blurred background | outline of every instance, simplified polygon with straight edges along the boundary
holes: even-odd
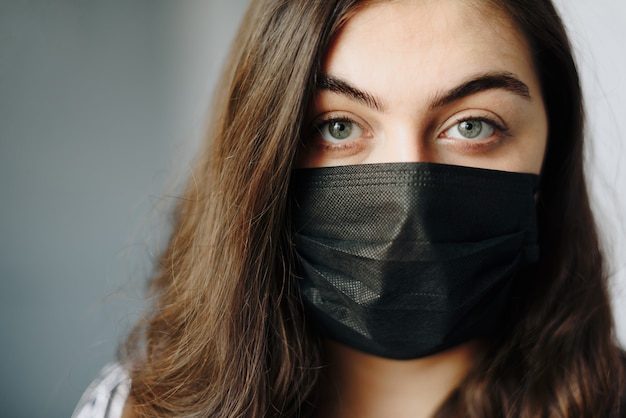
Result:
[[[114,360],[117,346],[141,312],[144,286],[157,254],[167,240],[169,215],[177,188],[187,176],[189,161],[200,141],[212,91],[247,0],[0,0],[0,418],[68,417],[86,386],[104,364]],[[578,54],[587,99],[590,143],[589,163],[594,203],[604,229],[614,282],[615,309],[621,342],[626,342],[626,170],[626,127],[626,55],[624,51],[626,3],[609,0],[558,0]]]

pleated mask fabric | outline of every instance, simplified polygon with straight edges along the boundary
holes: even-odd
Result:
[[[521,268],[538,260],[536,212],[534,195],[539,181],[538,175],[429,163],[384,163],[318,168],[297,169],[293,171],[290,188],[295,249],[299,265],[299,285],[308,320],[325,336],[363,352],[391,359],[413,359],[433,354],[493,331],[507,308],[513,282]]]

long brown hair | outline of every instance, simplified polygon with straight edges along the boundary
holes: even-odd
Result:
[[[128,339],[126,361],[130,364],[132,377],[131,400],[135,416],[244,417],[281,417],[306,416],[313,410],[322,360],[317,337],[307,331],[295,282],[287,194],[292,164],[323,56],[331,40],[343,23],[367,2],[355,0],[254,0],[244,19],[222,79],[205,148],[177,208],[173,234],[151,285],[154,306]],[[549,0],[489,0],[508,13],[528,38],[540,78],[549,119],[550,131],[538,202],[541,263],[524,277],[526,292],[516,297],[521,312],[512,322],[511,331],[490,342],[482,360],[438,412],[438,417],[584,417],[617,416],[623,376],[620,352],[615,343],[603,261],[587,194],[583,170],[583,112],[579,80],[563,25]]]

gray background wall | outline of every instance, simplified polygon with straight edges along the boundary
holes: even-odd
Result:
[[[246,0],[0,0],[0,417],[68,417],[83,390],[102,365],[114,358],[116,347],[142,309],[143,283],[152,270],[154,255],[165,241],[172,190],[186,175],[188,162],[200,138],[212,88]],[[590,132],[594,144],[590,160],[594,197],[610,239],[615,280],[616,312],[621,340],[626,342],[626,284],[625,169],[620,165],[626,156],[623,121],[626,112],[626,55],[624,51],[626,3],[612,0],[559,0],[577,47],[589,106]]]

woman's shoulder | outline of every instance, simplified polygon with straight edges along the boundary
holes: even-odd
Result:
[[[72,415],[72,418],[118,418],[122,417],[122,413],[130,390],[130,378],[127,370],[120,363],[112,363],[103,368],[99,376],[90,384],[81,398]]]

